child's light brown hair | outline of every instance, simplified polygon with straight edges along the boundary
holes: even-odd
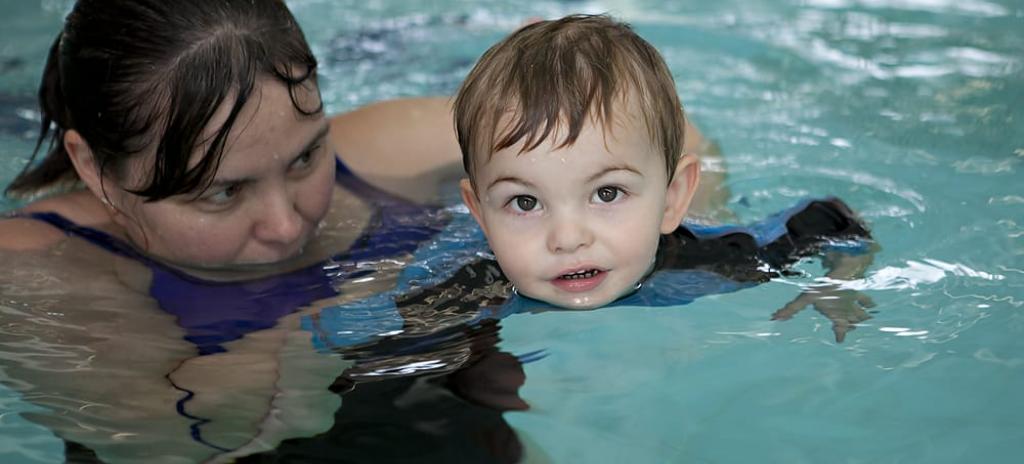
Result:
[[[468,75],[457,95],[454,106],[455,125],[467,175],[474,182],[474,168],[480,160],[488,161],[493,153],[512,146],[525,139],[520,153],[533,150],[554,133],[566,134],[557,148],[573,145],[590,116],[607,131],[613,122],[614,104],[629,101],[636,104],[653,143],[663,152],[670,181],[684,144],[685,119],[672,76],[658,51],[634,32],[628,24],[616,21],[605,15],[573,15],[556,20],[536,22],[523,27],[488,50]]]

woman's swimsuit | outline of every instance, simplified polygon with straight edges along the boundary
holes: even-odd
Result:
[[[44,212],[26,214],[18,216],[37,219],[116,254],[138,261],[153,271],[149,292],[161,309],[175,316],[179,325],[186,331],[185,339],[197,346],[200,356],[225,351],[223,344],[255,331],[273,327],[278,319],[314,301],[338,295],[337,287],[348,280],[375,272],[362,264],[413,252],[419,245],[442,229],[448,219],[439,207],[416,204],[377,188],[359,178],[338,159],[336,182],[374,206],[375,213],[365,231],[349,249],[323,262],[290,272],[247,281],[220,282],[207,280],[192,276],[156,260],[123,241],[99,230],[78,225],[56,213]]]

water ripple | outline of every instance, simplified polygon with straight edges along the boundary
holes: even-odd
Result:
[[[830,0],[805,0],[805,4],[814,7],[833,9],[845,9],[855,7],[861,7],[877,9],[898,9],[912,11],[940,12],[982,17],[1001,17],[1009,15],[1010,11],[998,4],[977,0]]]
[[[957,172],[964,173],[989,175],[996,174],[1011,174],[1015,173],[1015,166],[1021,161],[1013,158],[1005,159],[995,159],[983,157],[971,157],[966,159],[954,162],[953,165]]]
[[[906,261],[906,266],[887,266],[871,273],[867,278],[851,280],[840,280],[825,278],[816,279],[820,282],[836,284],[845,289],[861,291],[866,290],[901,290],[916,289],[920,286],[934,284],[949,276],[974,278],[990,281],[1000,281],[1007,278],[1000,274],[993,274],[972,269],[962,264],[948,263],[934,259],[925,258],[921,261]]]
[[[989,348],[983,348],[976,351],[973,356],[977,360],[985,362],[998,364],[1006,367],[1015,368],[1024,365],[1024,358],[1017,357],[1011,358],[1003,358],[997,355]]]

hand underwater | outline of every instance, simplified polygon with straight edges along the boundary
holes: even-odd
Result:
[[[857,324],[871,318],[866,309],[873,308],[875,304],[870,297],[855,290],[845,289],[835,284],[827,284],[806,289],[797,297],[782,308],[773,313],[771,320],[787,320],[809,305],[813,305],[816,310],[831,321],[836,342],[842,343],[847,333],[855,329]]]

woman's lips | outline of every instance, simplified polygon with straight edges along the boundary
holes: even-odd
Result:
[[[589,291],[600,285],[607,276],[608,272],[597,269],[584,269],[562,275],[551,280],[552,284],[558,288],[566,292],[577,293]]]

